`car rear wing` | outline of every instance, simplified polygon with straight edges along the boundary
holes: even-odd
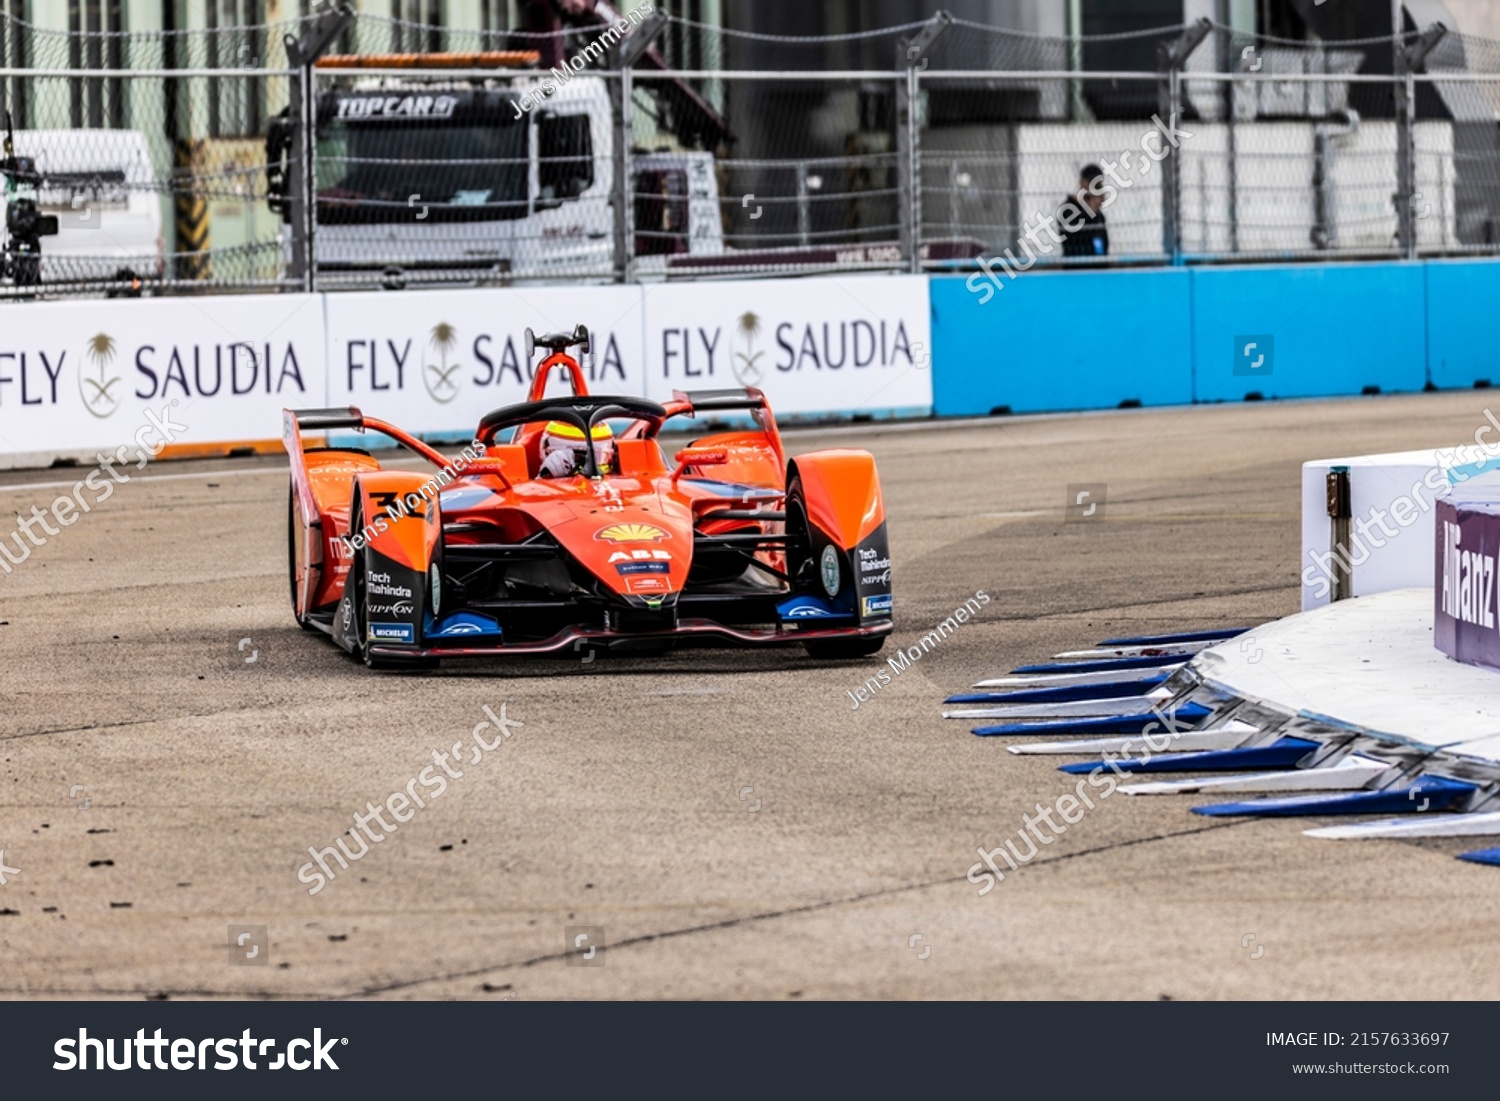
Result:
[[[378,419],[364,415],[356,406],[343,408],[283,409],[283,442],[292,460],[294,479],[305,484],[304,442],[301,433],[343,429],[363,432],[367,430],[385,435],[407,450],[426,460],[439,469],[447,467],[450,461],[433,448],[398,427]]]
[[[687,404],[693,412],[707,412],[766,409],[768,404],[763,392],[757,388],[735,389],[734,388],[695,391],[673,390],[674,402]]]
[[[334,430],[371,431],[387,436],[401,447],[424,459],[440,470],[450,467],[450,460],[430,446],[396,426],[364,414],[355,406],[341,408],[283,409],[283,443],[290,457],[293,487],[308,517],[318,517],[308,477],[305,453],[308,441],[303,440],[302,433]]]
[[[343,428],[359,429],[364,426],[364,417],[358,408],[352,406],[341,408],[305,409],[294,409],[285,411],[294,422],[299,431],[312,431]]]
[[[672,401],[664,404],[670,416],[695,416],[699,413],[733,412],[740,411],[748,412],[755,425],[764,433],[774,450],[779,463],[784,467],[786,462],[784,448],[770,405],[763,391],[754,386],[741,389],[719,389],[695,391],[674,390]]]

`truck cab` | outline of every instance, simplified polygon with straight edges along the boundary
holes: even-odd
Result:
[[[355,79],[318,97],[316,105],[316,217],[312,254],[320,286],[488,285],[519,280],[609,281],[613,278],[615,209],[611,201],[615,137],[609,92],[602,78],[584,73],[561,81],[531,71],[496,79],[417,81],[400,78]],[[666,268],[669,256],[722,252],[723,241],[712,155],[707,153],[656,152],[633,158],[636,268]]]

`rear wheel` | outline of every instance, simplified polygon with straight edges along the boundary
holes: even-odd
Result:
[[[298,605],[296,549],[298,533],[297,529],[295,503],[295,486],[289,488],[288,511],[288,569],[290,596],[294,618],[303,630],[313,631],[317,629],[308,618],[299,612]]]

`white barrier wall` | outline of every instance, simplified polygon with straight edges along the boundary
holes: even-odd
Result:
[[[1457,468],[1453,453],[1433,450],[1321,460],[1304,464],[1302,487],[1302,555],[1297,567],[1302,583],[1302,610],[1329,604],[1335,575],[1341,562],[1351,564],[1354,597],[1403,588],[1432,586],[1434,573],[1435,499],[1446,495]],[[1334,557],[1331,522],[1327,514],[1326,477],[1334,466],[1350,467],[1351,525],[1348,553]]]
[[[321,296],[280,295],[7,304],[0,308],[0,467],[45,465],[60,456],[86,458],[130,441],[146,421],[146,412],[170,408],[173,423],[185,426],[174,442],[189,443],[276,437],[283,406],[327,403],[326,347]]]
[[[669,399],[673,390],[761,386],[779,415],[925,414],[932,410],[930,304],[926,276],[847,276],[803,279],[674,284],[204,297],[8,304],[0,308],[0,468],[46,465],[60,456],[85,460],[132,440],[151,410],[171,408],[179,445],[228,443],[279,438],[281,408],[351,405],[421,434],[461,436],[488,410],[524,400],[532,372],[525,360],[522,331],[569,331],[582,322],[596,334],[595,391]]]
[[[578,323],[588,324],[595,337],[595,366],[588,384],[593,392],[641,396],[646,392],[640,288],[632,287],[592,287],[575,289],[549,288],[364,292],[326,295],[329,379],[326,406],[356,405],[361,411],[422,435],[472,431],[483,413],[526,400],[533,371],[526,362],[523,333],[528,326],[537,334],[573,330]]]
[[[931,307],[926,276],[853,276],[798,280],[710,282],[650,287],[645,292],[647,395],[655,401],[670,397],[671,391],[755,386],[764,390],[777,416],[834,412],[853,414],[928,413],[933,403],[931,375]]]

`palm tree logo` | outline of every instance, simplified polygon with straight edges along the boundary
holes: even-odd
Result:
[[[445,322],[439,322],[431,331],[429,344],[439,353],[440,364],[427,364],[424,369],[423,382],[429,394],[434,400],[445,404],[453,400],[458,394],[458,383],[453,377],[462,364],[449,365],[448,356],[457,343],[457,333],[454,327]]]
[[[760,334],[760,318],[753,311],[747,311],[739,317],[736,328],[738,335],[744,339],[746,352],[735,352],[732,356],[731,366],[736,379],[744,386],[758,385],[762,378],[765,370],[755,362],[765,353],[754,351],[755,338]]]
[[[101,331],[88,340],[85,350],[85,358],[97,366],[97,378],[87,375],[81,370],[79,374],[79,385],[80,395],[88,411],[97,417],[103,418],[112,415],[119,406],[120,399],[111,393],[112,388],[122,380],[118,377],[107,377],[107,367],[115,357],[116,349],[114,338]]]

